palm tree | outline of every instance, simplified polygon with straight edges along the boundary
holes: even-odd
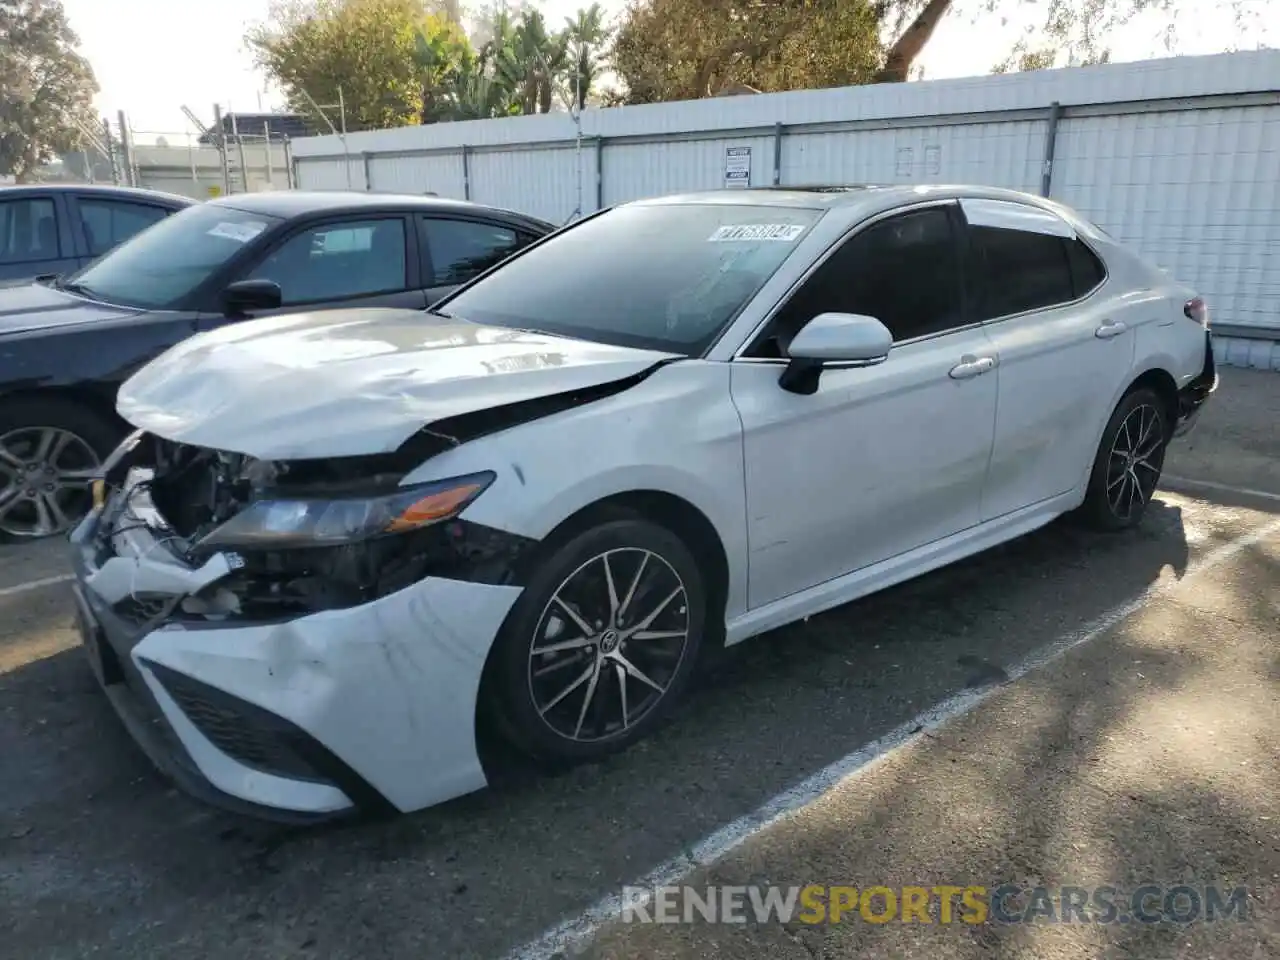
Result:
[[[537,9],[525,9],[514,27],[505,32],[500,28],[509,24],[496,24],[493,45],[495,79],[509,88],[521,114],[548,113],[552,106],[553,91],[568,62],[567,37],[560,33],[548,33],[543,15]]]
[[[578,10],[575,17],[566,18],[566,31],[570,56],[568,83],[578,111],[584,109],[592,86],[598,74],[603,57],[600,52],[613,32],[604,26],[604,13],[599,3],[595,2],[588,8]]]

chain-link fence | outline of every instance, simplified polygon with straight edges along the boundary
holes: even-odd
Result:
[[[215,107],[215,125],[192,132],[135,130],[122,110],[114,121],[104,117],[100,126],[81,126],[81,149],[67,154],[40,171],[44,181],[113,184],[151,189],[203,199],[230,194],[293,188],[292,137],[280,130],[276,115],[225,116]],[[196,125],[195,116],[186,111]]]

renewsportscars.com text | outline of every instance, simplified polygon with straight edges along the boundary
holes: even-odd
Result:
[[[1232,887],[1146,884],[1127,890],[1113,885],[1090,886],[1029,887],[1012,884],[995,885],[867,886],[810,884],[793,886],[625,887],[622,921],[637,923],[780,923],[831,924],[848,922],[946,924],[1027,923],[1143,924],[1242,921],[1249,919],[1249,895],[1246,886]]]

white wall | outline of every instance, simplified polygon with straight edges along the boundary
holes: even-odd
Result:
[[[726,147],[751,147],[751,185],[877,182],[971,182],[1040,192],[1054,103],[1059,104],[1050,195],[1074,207],[1175,274],[1203,290],[1219,323],[1280,329],[1280,51],[1261,51],[966,79],[783,93],[584,111],[580,129],[564,114],[398,128],[349,135],[345,148],[335,136],[294,141],[299,185],[315,189],[370,189],[446,196],[509,207],[558,223],[605,206],[649,196],[723,187]]]

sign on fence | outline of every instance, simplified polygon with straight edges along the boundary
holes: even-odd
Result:
[[[746,188],[750,186],[751,180],[751,147],[725,147],[724,188]]]

